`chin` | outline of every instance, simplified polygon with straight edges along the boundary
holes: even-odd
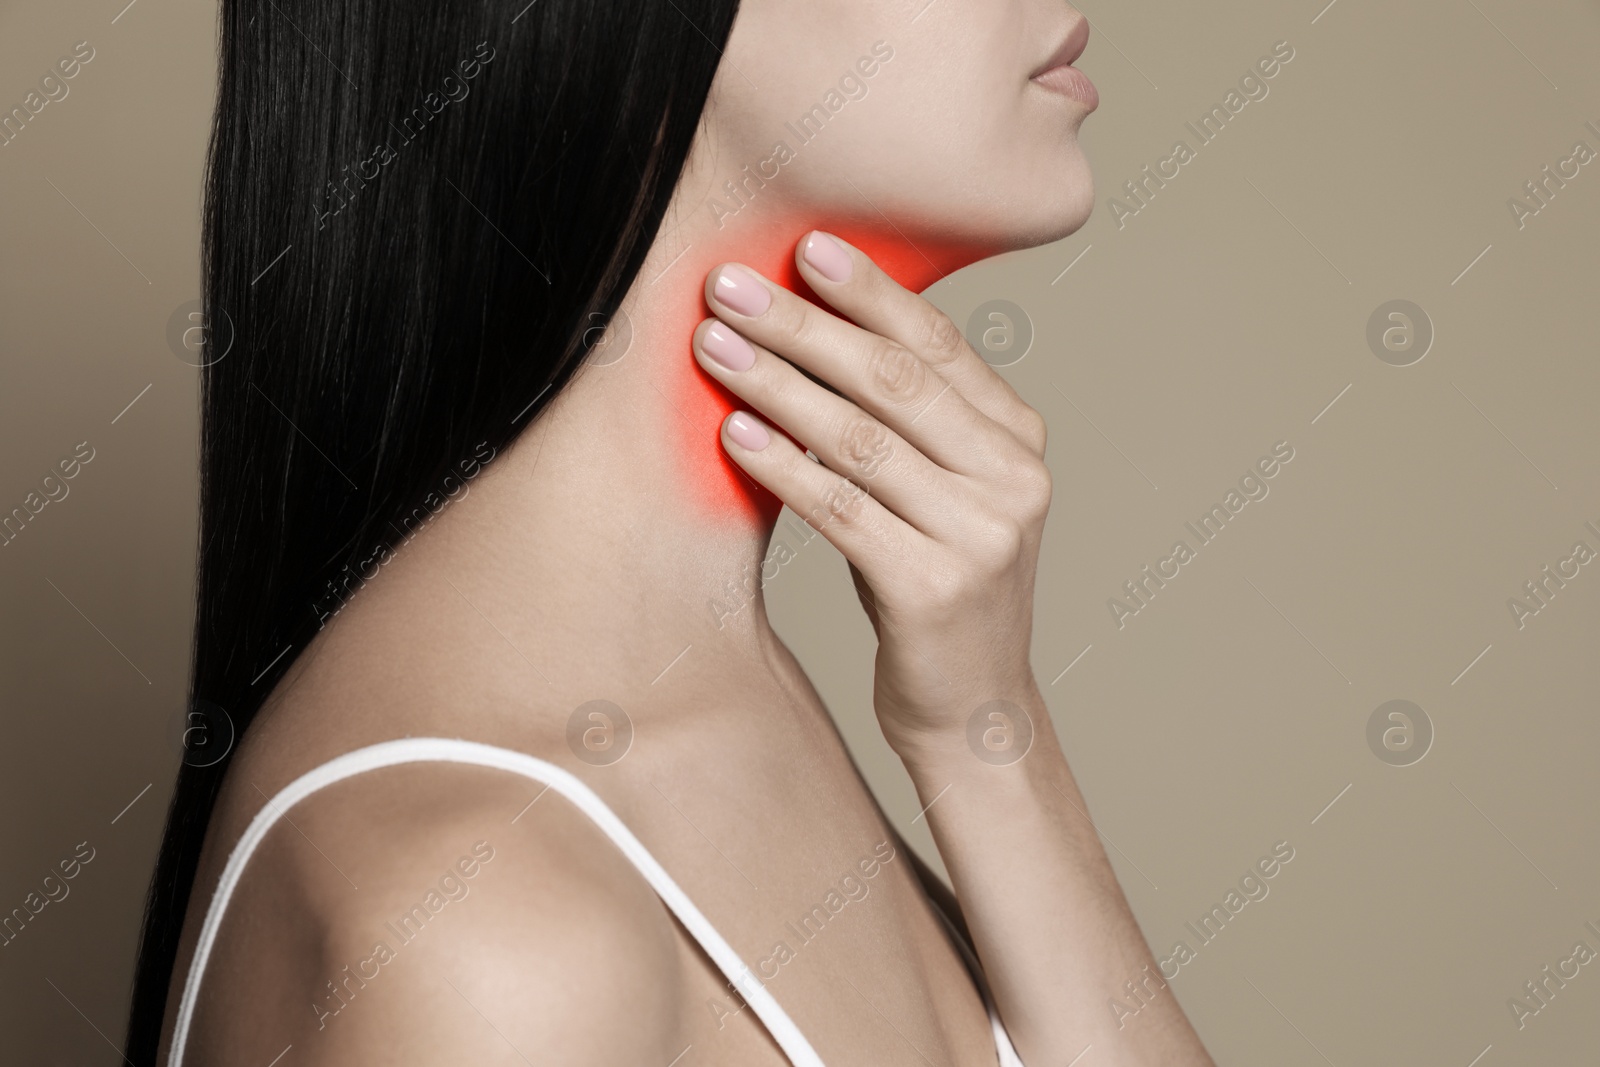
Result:
[[[1080,158],[1076,164],[1053,172],[1048,179],[1032,183],[1027,191],[1018,192],[1009,202],[992,202],[984,206],[983,214],[988,230],[988,243],[999,251],[1013,251],[1046,245],[1068,237],[1084,226],[1093,214],[1095,203],[1094,178],[1087,163]]]
[[[1092,215],[1095,205],[1095,192],[1092,174],[1085,165],[1080,180],[1070,183],[1055,199],[1051,215],[1040,228],[1038,239],[1030,242],[1030,247],[1055,242],[1073,234],[1086,224]]]

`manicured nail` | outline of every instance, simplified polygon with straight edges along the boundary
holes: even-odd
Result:
[[[755,352],[745,340],[722,322],[714,322],[703,334],[702,348],[712,360],[731,371],[743,371],[749,369],[755,361]]]
[[[836,283],[849,282],[853,272],[853,263],[846,249],[833,236],[814,230],[806,239],[802,252],[805,262],[829,280]]]
[[[727,421],[727,431],[729,438],[746,450],[759,451],[765,448],[771,441],[770,435],[766,428],[752,416],[742,412],[736,412]]]
[[[721,270],[716,281],[715,292],[717,299],[733,310],[745,316],[753,317],[764,313],[771,305],[771,295],[762,282],[748,271],[738,266],[729,266]]]

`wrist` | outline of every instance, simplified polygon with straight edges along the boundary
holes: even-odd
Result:
[[[1030,678],[1025,685],[998,691],[1006,695],[977,699],[937,716],[885,716],[880,713],[886,739],[914,779],[934,776],[947,782],[979,774],[992,779],[995,773],[1027,763],[1048,763],[1060,755],[1059,744],[1045,702]]]

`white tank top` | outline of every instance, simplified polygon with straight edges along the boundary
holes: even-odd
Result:
[[[790,1061],[798,1067],[822,1067],[823,1061],[777,1001],[653,856],[597,794],[569,772],[553,764],[516,751],[475,742],[438,738],[410,738],[379,743],[354,751],[312,769],[285,787],[255,816],[229,856],[204,920],[180,1000],[168,1061],[169,1067],[181,1067],[203,975],[228,903],[253,852],[283,813],[321,788],[369,770],[416,762],[455,762],[508,771],[542,783],[569,800],[601,830],[636,868],[750,1007]],[[1023,1067],[996,1012],[982,971],[962,937],[951,928],[952,938],[967,962],[989,1014],[1000,1067]],[[935,907],[948,926],[951,920]]]

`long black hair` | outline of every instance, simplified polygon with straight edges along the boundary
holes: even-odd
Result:
[[[190,705],[243,733],[271,689],[350,589],[462,479],[527,426],[581,365],[638,273],[684,166],[737,10],[734,0],[221,0],[218,93],[206,175],[202,260],[203,348],[200,536]],[[147,907],[125,1055],[140,1067],[154,1064],[179,937],[206,829],[228,760],[186,759],[180,771]]]

